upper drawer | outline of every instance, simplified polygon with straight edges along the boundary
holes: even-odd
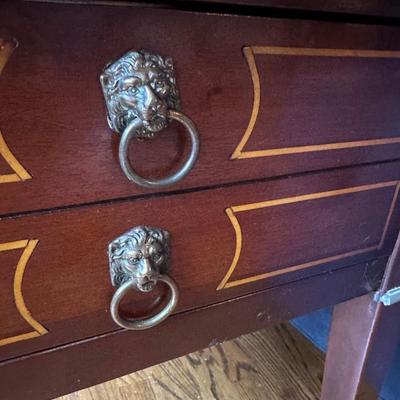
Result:
[[[111,286],[107,253],[108,243],[139,224],[157,227],[170,232],[170,253],[171,267],[168,273],[177,283],[180,294],[177,313],[217,303],[279,285],[369,261],[373,263],[390,253],[398,231],[400,209],[398,199],[400,175],[399,163],[389,163],[376,166],[362,167],[249,184],[195,193],[156,197],[149,200],[122,201],[95,207],[79,207],[75,209],[0,220],[0,359],[100,334],[117,329],[110,317],[109,306],[115,289]],[[150,294],[136,293],[125,306],[137,316],[149,310],[165,291],[165,287],[158,285]],[[132,239],[119,242],[130,244],[129,253],[114,253],[125,260],[137,258],[137,239],[132,234]],[[288,289],[287,303],[297,301]],[[326,273],[326,280],[332,279],[334,274]]]
[[[351,1],[334,0],[326,1],[293,0],[207,0],[208,3],[226,3],[244,6],[257,6],[281,9],[285,10],[286,14],[290,10],[304,12],[305,10],[321,12],[330,12],[338,14],[356,14],[387,17],[400,17],[400,9],[398,3],[389,1],[385,2],[375,1],[377,0]],[[194,0],[194,2],[206,2],[206,0]],[[256,12],[253,8],[252,13],[260,12],[259,8]],[[185,2],[185,0],[176,0],[179,2]],[[246,9],[246,13],[250,10]]]
[[[209,186],[223,183],[397,158],[400,151],[400,120],[398,114],[400,99],[400,30],[394,27],[370,26],[305,21],[210,15],[142,8],[48,4],[9,4],[0,6],[0,31],[18,40],[19,46],[12,54],[0,77],[0,199],[0,214],[137,195],[149,191],[129,182],[120,170],[118,159],[119,136],[108,128],[104,101],[99,82],[100,73],[108,61],[119,57],[129,49],[144,50],[173,57],[182,103],[182,110],[197,124],[201,145],[199,160],[187,177],[179,183],[161,190]],[[178,166],[188,152],[189,144],[182,128],[173,123],[166,134],[161,134],[154,140],[132,144],[130,154],[135,166],[142,175],[164,175]]]

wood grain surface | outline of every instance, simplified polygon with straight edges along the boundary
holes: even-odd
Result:
[[[179,358],[112,381],[61,397],[57,400],[124,400],[128,399],[147,400],[282,400],[318,400],[323,368],[323,355],[307,340],[288,324],[282,324],[228,341]]]
[[[375,261],[304,279],[206,307],[173,315],[157,327],[144,331],[136,331],[116,330],[93,337],[86,337],[89,332],[101,332],[106,323],[111,326],[111,321],[107,318],[84,314],[79,318],[46,324],[49,333],[33,340],[19,342],[9,346],[3,346],[1,352],[3,357],[8,355],[9,359],[0,362],[0,398],[8,400],[41,400],[51,398],[131,373],[217,343],[311,312],[371,292],[378,286],[385,264]],[[21,385],[28,380],[30,385]],[[17,358],[18,353],[23,355]]]
[[[353,0],[349,1],[345,0],[320,0],[316,1],[302,0],[206,0],[193,0],[192,3],[226,3],[229,7],[230,5],[243,6],[251,6],[242,9],[242,13],[250,12],[252,16],[256,11],[250,8],[256,6],[261,7],[255,10],[259,11],[267,7],[266,14],[271,13],[277,9],[282,9],[280,16],[288,15],[293,16],[299,15],[317,18],[328,18],[332,19],[335,17],[339,21],[345,17],[340,14],[369,16],[382,17],[400,17],[400,6],[397,0]],[[174,0],[170,1],[162,0],[158,0],[157,3],[175,3],[178,7],[184,5],[185,0]],[[335,13],[335,16],[321,14],[321,12],[326,13]],[[234,8],[234,12],[238,12],[242,8]],[[293,10],[292,14],[287,12]],[[203,7],[206,11],[207,6]],[[86,0],[88,2],[95,0]],[[118,0],[110,0],[115,2]],[[229,8],[224,9],[229,11]]]
[[[114,290],[110,284],[107,251],[108,243],[132,227],[143,224],[160,227],[171,232],[171,275],[178,284],[180,295],[177,313],[221,302],[261,290],[389,255],[393,245],[399,218],[399,208],[396,199],[397,181],[400,177],[398,163],[364,167],[251,184],[246,184],[216,190],[123,202],[6,219],[0,220],[0,243],[10,243],[20,240],[38,240],[25,269],[22,285],[22,296],[34,319],[51,332],[31,342],[57,344],[103,333],[116,328],[107,312]],[[1,321],[0,328],[1,339],[7,339],[6,343],[32,329],[18,314],[12,290],[21,249],[0,252]],[[122,305],[122,310],[129,315],[143,315],[165,302],[166,289],[160,284],[151,294],[145,295],[133,292]],[[237,225],[233,226],[226,209],[234,213]],[[7,346],[0,346],[0,354],[8,354]]]
[[[339,49],[385,51],[399,51],[400,30],[396,27],[215,15],[136,7],[2,2],[0,6],[0,27],[18,40],[19,45],[3,71],[0,82],[0,128],[5,142],[32,179],[0,185],[0,215],[142,195],[150,192],[129,182],[120,170],[117,155],[119,139],[107,126],[104,102],[99,83],[99,76],[105,64],[131,48],[145,48],[174,58],[182,101],[182,110],[197,123],[201,141],[200,158],[193,171],[181,183],[166,190],[201,188],[239,181],[398,158],[400,143],[382,145],[380,141],[399,137],[397,111],[400,61],[396,56],[385,58],[337,57],[260,55],[256,57],[261,81],[261,107],[259,120],[245,150],[269,149],[297,146],[331,144],[330,150],[233,160],[229,159],[245,134],[253,110],[254,88],[248,64],[242,53],[243,46],[264,46],[315,49]],[[188,151],[188,141],[182,128],[174,124],[154,141],[131,144],[131,156],[139,173],[160,176],[178,167]],[[335,149],[335,143],[359,142],[363,140],[378,140],[374,145]]]

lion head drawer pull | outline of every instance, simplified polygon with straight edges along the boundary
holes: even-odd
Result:
[[[174,280],[165,274],[169,266],[169,232],[154,227],[144,226],[137,226],[115,239],[109,244],[108,253],[112,285],[118,287],[111,301],[110,309],[113,320],[121,327],[133,330],[144,330],[155,326],[165,320],[174,310],[178,301],[178,289]],[[127,292],[131,290],[136,290],[140,292],[150,292],[159,281],[165,283],[170,291],[170,296],[167,304],[161,311],[154,315],[145,319],[127,319],[120,315],[119,304]]]
[[[199,140],[196,126],[191,119],[179,111],[180,107],[180,99],[176,84],[175,75],[172,59],[143,51],[132,51],[127,53],[117,60],[108,64],[101,75],[100,80],[107,107],[108,123],[112,130],[122,134],[119,147],[119,155],[120,165],[127,178],[141,186],[151,188],[157,188],[174,184],[184,178],[193,167],[198,157],[199,151]],[[139,176],[132,167],[128,158],[129,143],[132,138],[143,139],[151,139],[166,127],[171,119],[178,121],[186,128],[191,140],[191,149],[190,154],[181,168],[173,174],[158,180],[153,180]]]

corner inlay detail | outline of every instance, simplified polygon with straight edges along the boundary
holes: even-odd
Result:
[[[261,93],[260,78],[255,58],[255,55],[305,56],[324,57],[347,57],[370,58],[400,58],[400,51],[357,50],[345,49],[292,48],[288,47],[255,46],[243,47],[243,52],[250,71],[253,87],[253,108],[248,126],[240,142],[230,157],[231,160],[240,159],[264,157],[313,152],[365,147],[372,146],[387,145],[400,143],[400,137],[394,137],[362,140],[312,145],[295,146],[282,148],[265,149],[248,151],[244,149],[250,138],[255,126],[260,109],[261,97]]]
[[[14,276],[13,289],[14,299],[16,307],[20,315],[33,329],[33,331],[18,335],[4,338],[0,338],[0,346],[1,346],[37,337],[48,333],[47,329],[34,319],[25,303],[22,290],[22,286],[23,278],[26,266],[39,240],[21,240],[19,241],[9,242],[0,244],[0,252],[19,249],[23,249],[23,251],[18,262]]]
[[[32,179],[32,177],[27,171],[15,157],[12,153],[2,135],[0,130],[0,154],[6,162],[14,172],[10,174],[0,174],[0,184],[3,183],[17,182]]]
[[[241,285],[308,268],[331,262],[376,250],[380,250],[383,247],[400,188],[399,180],[347,188],[323,192],[314,193],[296,196],[234,206],[228,207],[225,212],[231,223],[234,229],[236,241],[234,255],[230,266],[226,274],[218,286],[217,290],[225,289]],[[362,192],[379,189],[388,187],[394,187],[395,189],[386,218],[382,234],[378,244],[340,254],[311,261],[296,265],[286,267],[276,270],[240,279],[230,281],[231,276],[235,270],[240,258],[244,239],[239,221],[235,214],[268,207],[271,207],[312,200],[344,195],[352,193]]]
[[[32,178],[31,176],[16,158],[12,153],[0,130],[0,154],[6,162],[14,172],[9,174],[0,174],[0,183],[6,183],[24,181]],[[10,38],[0,37],[0,77],[2,73],[14,50],[18,47],[18,41],[14,38]]]

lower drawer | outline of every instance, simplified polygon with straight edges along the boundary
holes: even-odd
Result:
[[[113,332],[69,345],[39,352],[27,357],[22,357],[0,363],[0,399],[5,400],[36,400],[51,399],[65,393],[74,391],[180,356],[207,346],[215,345],[223,341],[308,312],[362,295],[368,292],[371,282],[368,277],[381,277],[385,263],[379,262],[361,264],[338,270],[333,274],[324,274],[263,291],[193,311],[189,311],[174,315],[155,329],[140,332],[124,331]],[[304,293],[307,293],[307,301],[298,301],[299,297],[304,299]]]
[[[114,290],[110,283],[107,247],[109,242],[132,227],[143,224],[160,227],[171,232],[171,268],[169,273],[177,283],[181,296],[175,312],[179,313],[232,299],[258,291],[339,269],[388,255],[393,245],[399,221],[398,193],[400,176],[400,163],[382,164],[254,183],[197,192],[145,198],[133,201],[117,201],[102,205],[21,216],[0,220],[0,360],[114,331],[118,328],[110,317],[109,306]],[[160,285],[149,294],[133,293],[122,306],[124,312],[145,313],[164,301],[165,288]]]

